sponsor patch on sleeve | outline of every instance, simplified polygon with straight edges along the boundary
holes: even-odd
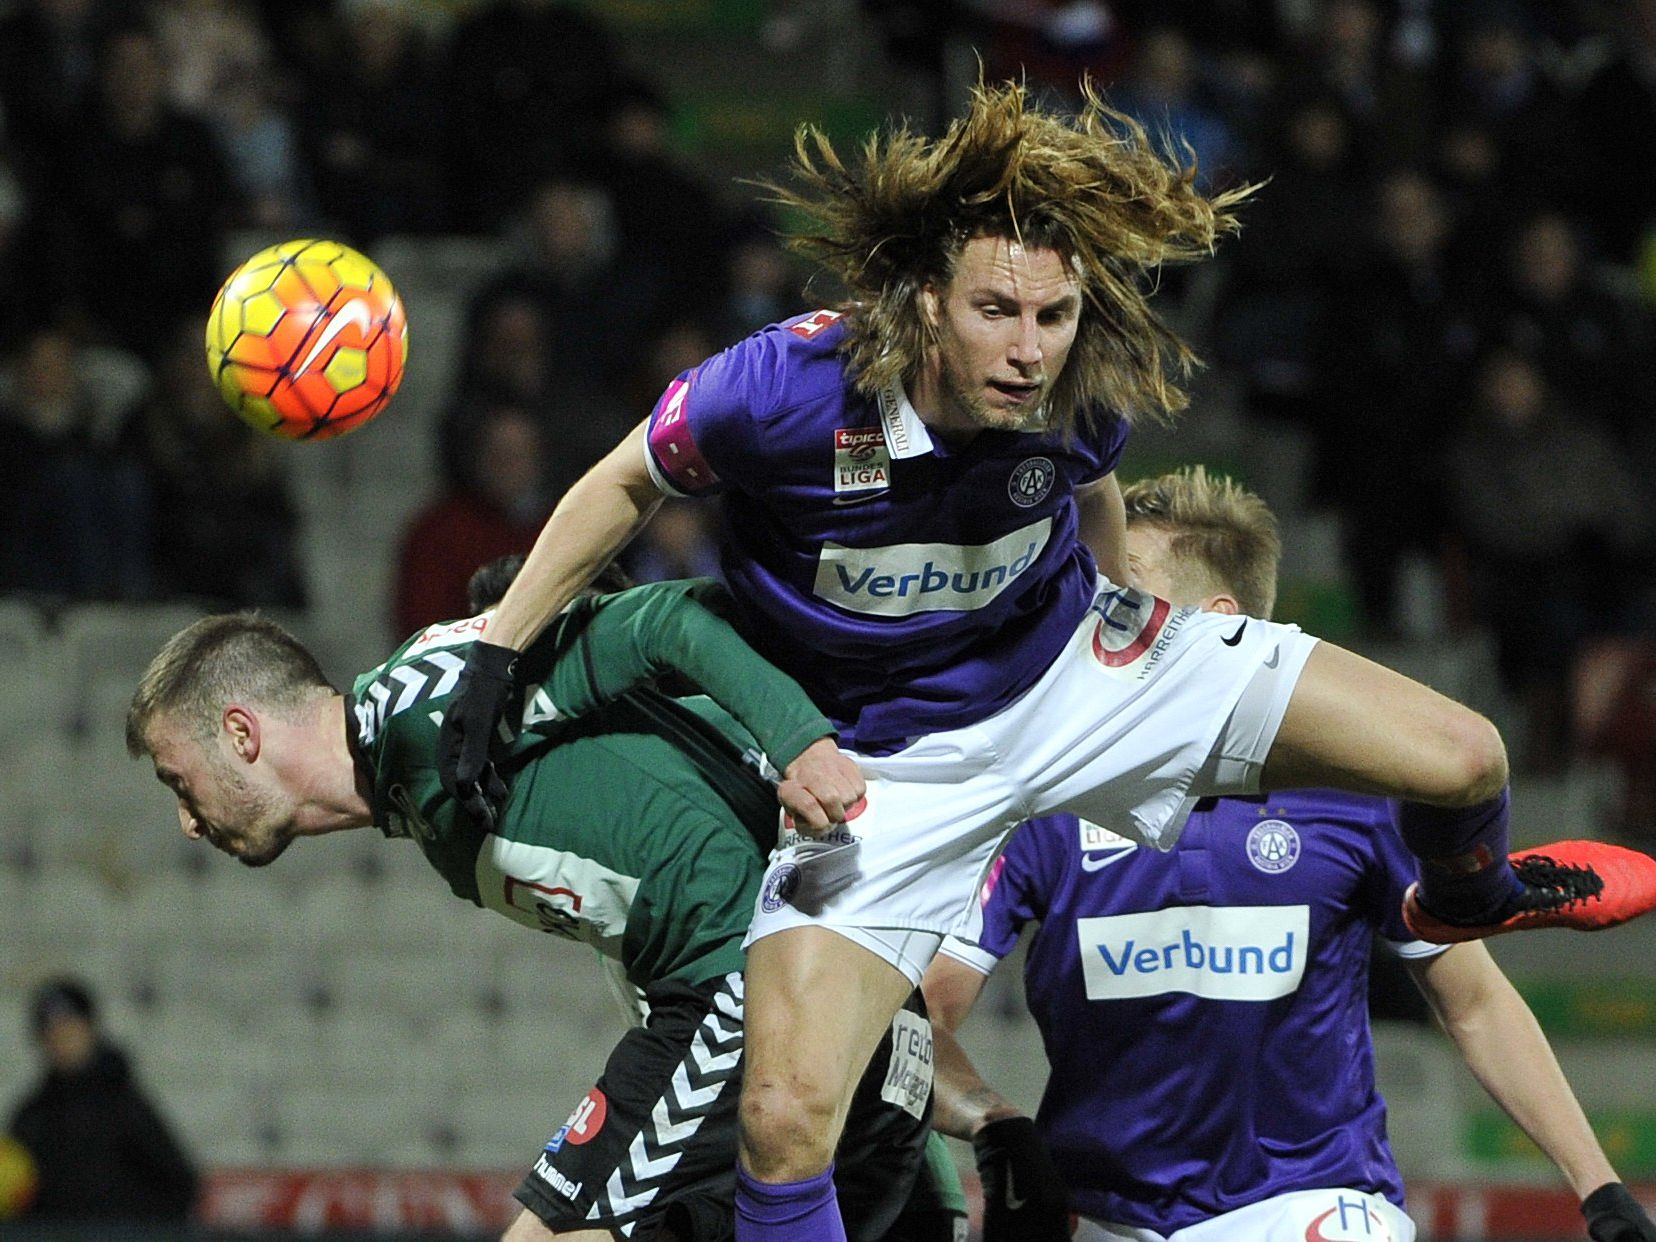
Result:
[[[691,386],[691,379],[675,379],[670,385],[652,416],[647,438],[646,460],[656,484],[669,494],[700,495],[715,489],[720,483],[719,477],[707,463],[695,441],[686,408]]]

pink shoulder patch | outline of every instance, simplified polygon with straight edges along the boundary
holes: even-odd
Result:
[[[706,491],[719,484],[719,477],[706,462],[695,442],[685,407],[690,389],[690,381],[675,379],[669,386],[657,408],[648,433],[648,445],[656,466],[671,485],[686,494],[695,495]]]

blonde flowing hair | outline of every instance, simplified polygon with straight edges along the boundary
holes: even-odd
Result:
[[[1037,109],[1022,84],[976,85],[968,111],[934,141],[899,126],[864,140],[860,161],[848,168],[821,130],[805,124],[796,133],[790,185],[760,182],[773,201],[804,216],[809,223],[788,244],[845,284],[848,358],[859,390],[869,395],[914,375],[937,335],[919,308],[922,288],[946,286],[963,247],[975,236],[1001,236],[1057,252],[1070,263],[1086,300],[1077,336],[1049,407],[1054,425],[1066,434],[1101,406],[1128,418],[1164,421],[1189,402],[1178,383],[1197,362],[1194,353],[1148,305],[1159,266],[1209,257],[1219,237],[1239,228],[1232,210],[1257,187],[1247,185],[1208,198],[1195,188],[1196,164],[1162,155],[1138,121],[1105,105],[1089,81],[1082,82],[1083,108],[1073,119]]]

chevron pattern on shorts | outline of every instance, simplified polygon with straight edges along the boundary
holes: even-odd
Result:
[[[714,1103],[733,1081],[741,1060],[743,1043],[743,981],[740,973],[727,974],[715,996],[713,1005],[693,1036],[685,1057],[672,1074],[666,1093],[655,1103],[649,1119],[630,1142],[626,1160],[614,1170],[590,1211],[588,1219],[624,1217],[646,1208],[665,1187],[675,1167]],[[621,1231],[631,1237],[633,1225],[627,1224]]]

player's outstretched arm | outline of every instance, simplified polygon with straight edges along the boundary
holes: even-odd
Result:
[[[813,741],[834,734],[833,726],[795,682],[759,655],[722,616],[730,603],[724,588],[710,578],[652,583],[615,594],[578,600],[554,625],[555,660],[542,683],[561,714],[575,717],[667,673],[680,673],[729,712],[751,733],[778,768],[787,768]]]
[[[1067,1193],[1034,1123],[983,1079],[953,1034],[974,1005],[987,976],[958,960],[939,953],[921,981],[934,1036],[934,1130],[972,1143],[982,1185],[984,1207],[983,1242],[1066,1242],[1070,1235]]]
[[[1409,963],[1411,974],[1481,1085],[1560,1170],[1582,1202],[1594,1242],[1656,1242],[1656,1226],[1621,1186],[1531,1010],[1480,942],[1458,944],[1437,957]]]
[[[516,679],[516,656],[640,529],[662,500],[644,462],[644,428],[642,424],[570,489],[557,506],[518,575],[502,599],[489,626],[487,641],[474,643],[439,733],[437,767],[443,787],[486,826],[492,819],[492,808],[504,794],[504,786],[492,766],[489,749]]]

